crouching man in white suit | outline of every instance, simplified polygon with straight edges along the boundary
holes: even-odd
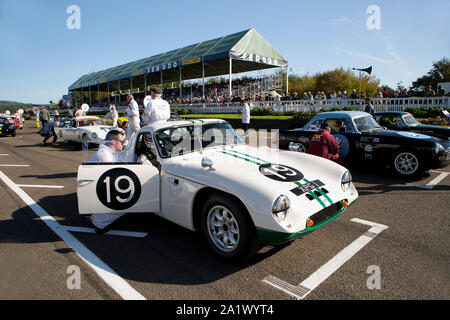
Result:
[[[113,163],[118,162],[117,154],[123,150],[124,140],[124,135],[120,131],[116,130],[112,130],[107,133],[106,137],[106,141],[104,144],[100,145],[98,151],[87,161],[94,163]],[[94,214],[90,216],[90,220],[94,227],[97,233],[103,233],[109,231],[108,226],[123,215],[126,213],[106,213],[104,214]]]

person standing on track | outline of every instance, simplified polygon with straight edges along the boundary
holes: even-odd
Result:
[[[111,123],[112,122],[111,126],[116,127],[117,127],[118,116],[118,112],[116,110],[114,105],[110,105],[110,111],[105,117],[105,119],[111,119]]]
[[[40,112],[40,115],[41,125],[43,129],[50,121],[50,115],[48,110],[44,107],[43,106]]]
[[[242,106],[243,106],[241,110],[238,110],[238,112],[242,113],[242,125],[245,132],[248,130],[250,122],[250,109],[248,101],[248,99],[242,99]]]
[[[156,87],[153,87],[150,89],[151,93],[151,100],[148,101],[145,107],[144,116],[143,116],[145,124],[150,124],[155,123],[161,121],[166,121],[170,119],[170,107],[169,103],[161,98],[162,92],[160,88]]]
[[[342,163],[343,159],[339,153],[339,147],[333,135],[330,134],[331,128],[329,124],[324,120],[319,131],[320,132],[312,134],[309,141],[309,145],[307,153],[325,158],[333,161],[338,163]]]
[[[110,130],[106,136],[106,140],[104,144],[100,145],[98,151],[87,161],[93,163],[114,163],[118,162],[117,153],[123,151],[124,141],[124,136],[120,131],[116,130]],[[102,214],[92,214],[90,217],[90,221],[95,229],[96,233],[103,233],[109,231],[111,224],[126,213],[104,213]]]
[[[151,93],[151,100],[147,100],[147,103],[143,114],[143,118],[145,125],[152,124],[157,122],[166,121],[170,119],[170,107],[169,103],[161,98],[162,92],[159,87],[153,87],[150,89]],[[156,148],[153,142],[151,134],[145,134],[144,139],[145,144],[150,150],[153,155],[149,154],[148,156],[150,160],[154,159],[156,152]]]
[[[125,112],[129,119],[128,124],[127,131],[126,129],[125,144],[127,144],[131,140],[133,136],[140,128],[139,108],[137,103],[134,99],[133,94],[132,96],[131,94],[127,96],[127,100],[129,104]]]

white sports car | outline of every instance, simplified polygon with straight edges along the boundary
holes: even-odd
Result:
[[[120,156],[122,163],[84,163],[78,168],[77,186],[79,214],[136,212],[153,213],[193,231],[200,231],[213,251],[221,257],[234,260],[243,260],[257,252],[262,245],[277,245],[291,241],[320,227],[342,214],[357,199],[358,194],[352,182],[350,172],[345,168],[329,160],[303,153],[297,153],[264,147],[253,147],[245,143],[226,121],[210,119],[206,120],[161,122],[141,128]],[[138,159],[149,152],[148,143],[149,135],[156,144],[156,158],[141,165]]]
[[[65,122],[64,126],[55,128],[55,132],[59,138],[65,141],[69,141],[86,144],[89,143],[95,143],[95,141],[101,141],[105,139],[106,135],[109,131],[113,129],[117,129],[116,127],[108,126],[102,118],[91,116],[74,117],[69,121]]]

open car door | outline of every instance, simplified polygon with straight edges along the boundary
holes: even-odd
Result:
[[[160,212],[160,178],[158,169],[154,166],[137,163],[89,163],[79,166],[77,178],[77,192],[79,212],[81,214],[113,213],[136,212]]]

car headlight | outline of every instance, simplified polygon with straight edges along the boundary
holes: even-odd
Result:
[[[350,187],[352,181],[352,177],[349,171],[346,171],[343,175],[341,179],[341,186],[343,190],[343,191],[347,191]]]
[[[433,150],[432,150],[434,154],[438,154],[441,151],[445,151],[445,149],[441,144],[436,142],[435,144],[434,142],[434,145]]]
[[[92,138],[95,139],[98,137],[97,133],[93,132],[92,134]]]
[[[287,211],[290,207],[290,201],[288,197],[284,195],[280,195],[275,201],[272,208],[272,212],[275,219],[279,222],[283,221],[286,217]]]

